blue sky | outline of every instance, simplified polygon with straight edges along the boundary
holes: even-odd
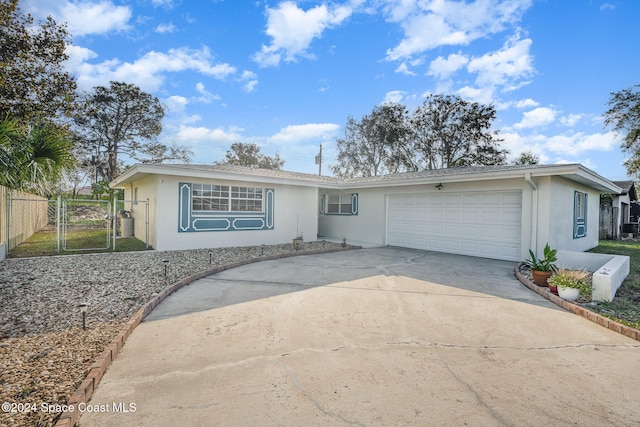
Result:
[[[512,157],[527,149],[539,155],[543,163],[581,163],[613,181],[626,179],[619,137],[603,126],[602,116],[610,93],[639,84],[640,4],[637,0],[504,0],[450,1],[446,0],[258,1],[228,0],[20,0],[20,7],[39,19],[51,14],[58,22],[67,22],[73,40],[67,65],[83,90],[115,80],[133,83],[160,99],[167,106],[162,141],[190,146],[194,153],[192,162],[206,164],[222,159],[232,142],[257,143],[266,155],[280,154],[286,170],[317,173],[314,157],[323,143],[323,174],[330,174],[328,167],[336,161],[335,139],[344,136],[343,127],[350,115],[358,119],[386,100],[397,101],[413,110],[431,93],[456,94],[467,99],[497,106],[497,119],[494,124]]]

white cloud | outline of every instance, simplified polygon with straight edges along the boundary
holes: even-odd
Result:
[[[410,70],[406,62],[402,62],[396,69],[395,72],[397,73],[413,76],[417,75],[416,74],[416,73]]]
[[[210,103],[214,100],[219,100],[221,99],[219,95],[217,95],[213,94],[206,90],[205,86],[202,82],[198,82],[196,85],[196,90],[201,96],[197,97],[198,101],[206,104]]]
[[[253,72],[245,70],[242,74],[238,81],[244,83],[243,90],[248,93],[253,92],[258,84],[257,75]]]
[[[531,6],[531,0],[478,0],[474,2],[465,2],[446,0],[428,1],[422,2],[407,0],[390,0],[383,9],[388,21],[399,24],[404,32],[404,38],[397,46],[387,51],[387,59],[392,61],[413,56],[428,50],[445,45],[466,45],[476,39],[502,31],[510,24],[517,23],[524,11]]]
[[[494,90],[492,87],[488,86],[477,88],[466,86],[455,91],[455,93],[464,99],[471,101],[476,102],[483,104],[491,104],[495,103]]]
[[[86,62],[79,64],[76,59],[69,64],[75,67],[69,69],[76,75],[79,86],[86,89],[99,85],[103,85],[111,81],[125,81],[135,84],[145,91],[154,92],[162,85],[166,73],[191,70],[221,80],[236,72],[236,68],[226,63],[213,63],[213,58],[207,47],[197,50],[182,48],[171,49],[165,53],[152,51],[133,62],[121,62],[117,59],[108,60],[97,64],[90,64]]]
[[[397,90],[395,91],[391,91],[386,93],[384,98],[383,103],[401,103],[404,98],[406,94],[406,92]]]
[[[616,136],[613,132],[589,134],[581,132],[551,136],[547,139],[544,147],[551,152],[575,156],[587,151],[593,150],[598,151],[611,151],[617,145]]]
[[[98,57],[97,53],[89,49],[80,46],[72,45],[67,45],[64,52],[68,55],[68,59],[64,62],[66,67],[71,70],[75,70],[82,66],[86,61]]]
[[[530,48],[532,43],[531,39],[517,40],[519,39],[512,39],[506,43],[504,47],[497,51],[488,53],[480,57],[471,59],[467,68],[470,73],[478,73],[476,84],[480,86],[506,86],[505,90],[513,90],[525,84],[519,81],[530,77],[534,71],[532,64],[532,57],[530,53]]]
[[[243,88],[244,91],[248,93],[250,93],[254,91],[258,84],[259,83],[258,80],[251,80],[247,82],[246,82]]]
[[[431,62],[429,68],[428,75],[433,75],[440,79],[448,78],[452,74],[464,67],[469,61],[467,56],[459,53],[457,54],[451,54],[446,58],[440,56]]]
[[[565,126],[572,127],[576,125],[581,119],[582,121],[583,115],[581,114],[570,114],[566,116],[560,118],[560,123]]]
[[[177,27],[171,23],[167,24],[160,24],[156,27],[154,31],[158,33],[164,34],[165,33],[173,33],[177,31]]]
[[[128,23],[132,15],[132,9],[128,6],[119,6],[108,0],[94,1],[74,1],[64,0],[60,1],[42,0],[23,0],[20,6],[38,20],[43,20],[50,15],[59,23],[66,22],[70,33],[75,37],[94,34],[106,34],[111,32],[128,30],[130,27]]]
[[[613,132],[589,134],[581,132],[571,133],[549,136],[537,133],[529,134],[514,132],[499,133],[503,141],[500,145],[510,151],[509,161],[525,151],[530,151],[539,156],[541,164],[558,163],[580,163],[592,169],[598,168],[589,159],[581,158],[587,153],[611,151],[618,145]]]
[[[181,125],[177,134],[177,139],[182,143],[196,144],[210,142],[218,143],[227,145],[243,139],[242,133],[243,129],[235,127],[228,127],[227,129],[220,127],[213,129],[205,127],[194,127]]]
[[[311,57],[307,50],[313,40],[321,36],[325,29],[337,26],[352,14],[351,8],[344,6],[328,6],[324,4],[317,6],[306,11],[300,8],[292,1],[281,2],[276,8],[267,8],[267,23],[266,34],[272,38],[271,43],[267,46],[263,45],[261,50],[252,57],[261,67],[278,66],[281,60],[288,62],[294,61],[299,57]]]
[[[166,106],[167,105],[169,112],[173,113],[177,113],[179,114],[184,113],[186,106],[188,103],[188,99],[182,96],[176,95],[168,97],[165,101]]]
[[[529,111],[523,113],[523,118],[520,122],[515,124],[513,127],[517,129],[528,128],[541,127],[551,123],[556,119],[557,111],[550,108],[544,107],[539,107]]]
[[[538,107],[539,103],[529,98],[526,99],[518,101],[515,103],[515,107],[519,109],[534,107]]]
[[[280,143],[294,143],[306,140],[321,138],[327,138],[333,136],[339,128],[339,125],[330,123],[308,123],[310,124],[296,125],[290,125],[282,129],[276,134],[269,138],[269,142]]]

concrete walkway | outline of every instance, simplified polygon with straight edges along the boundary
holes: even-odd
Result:
[[[350,425],[376,426],[419,425],[466,425],[578,425],[609,426],[638,425],[640,413],[640,343],[563,310],[522,286],[513,276],[514,263],[395,248],[378,248],[260,262],[220,273],[190,284],[164,301],[132,334],[122,352],[103,378],[89,405],[104,412],[85,412],[80,419],[80,426],[163,425],[269,426]],[[130,412],[113,412],[124,407]]]

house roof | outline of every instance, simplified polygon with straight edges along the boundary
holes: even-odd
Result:
[[[631,201],[633,201],[637,200],[637,197],[635,189],[635,185],[634,181],[612,181],[613,183],[622,189],[622,191],[621,192],[616,194],[623,195],[629,195]]]
[[[327,188],[355,188],[380,187],[447,182],[463,182],[502,179],[529,179],[544,176],[562,176],[570,180],[581,183],[605,193],[620,193],[622,189],[610,181],[580,164],[556,165],[498,166],[473,166],[400,173],[369,177],[348,178],[325,176],[278,170],[272,170],[231,165],[156,164],[136,164],[109,184],[114,188],[123,188],[127,183],[146,175],[165,175],[258,182],[263,183],[274,183]]]

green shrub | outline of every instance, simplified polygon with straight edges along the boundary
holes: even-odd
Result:
[[[592,285],[590,280],[591,272],[584,270],[572,270],[561,268],[548,279],[548,282],[552,285],[561,288],[574,288],[579,290],[581,296],[589,297],[592,292]]]
[[[535,254],[532,250],[529,250],[530,255],[530,259],[524,262],[533,270],[549,272],[550,271],[556,272],[557,268],[555,264],[557,260],[557,250],[551,249],[548,243],[547,243],[543,251],[543,258],[537,258]]]

